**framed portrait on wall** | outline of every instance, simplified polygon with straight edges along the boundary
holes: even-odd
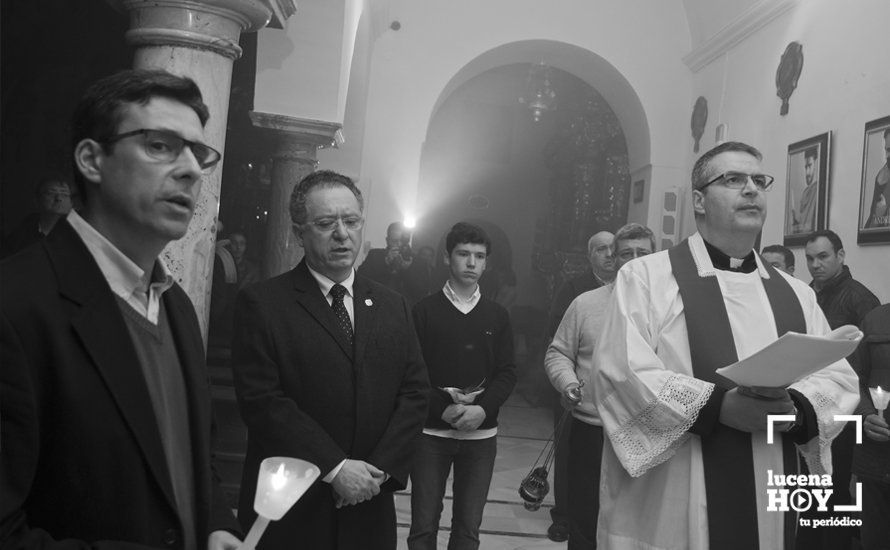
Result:
[[[890,115],[865,124],[863,154],[861,192],[857,243],[890,243]]]
[[[815,231],[827,228],[828,201],[830,169],[830,151],[831,131],[817,136],[791,144],[788,149],[786,180],[786,193],[784,235],[784,245],[789,246],[804,245],[808,236]]]

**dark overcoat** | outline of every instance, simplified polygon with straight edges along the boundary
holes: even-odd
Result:
[[[303,260],[294,270],[241,291],[236,303],[233,360],[235,387],[243,419],[248,427],[248,448],[242,477],[239,517],[246,529],[256,517],[253,508],[258,469],[262,460],[270,456],[287,456],[307,460],[320,468],[322,478],[345,458],[364,460],[390,475],[380,494],[366,503],[336,509],[332,486],[319,479],[281,520],[270,524],[258,547],[262,549],[394,549],[396,545],[396,522],[392,492],[406,487],[414,444],[422,429],[427,410],[428,380],[405,298],[362,276],[354,277],[354,346],[337,326],[337,319]]]
[[[129,333],[115,297],[93,257],[68,222],[62,219],[45,240],[0,263],[0,494],[0,548],[66,548],[182,548],[183,536],[161,440],[146,383]],[[189,422],[194,460],[197,542],[200,550],[206,548],[208,534],[216,529],[239,529],[210,468],[211,411],[202,339],[192,303],[177,284],[162,295],[183,371],[189,408]]]

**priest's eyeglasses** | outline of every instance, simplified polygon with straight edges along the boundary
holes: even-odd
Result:
[[[716,182],[721,181],[725,187],[738,190],[746,187],[750,179],[759,191],[769,191],[774,181],[774,177],[766,174],[749,174],[741,172],[729,171],[714,178],[698,188],[700,190]]]
[[[325,233],[334,231],[341,222],[347,230],[354,231],[361,229],[363,227],[364,221],[363,217],[353,216],[347,216],[349,217],[333,218],[322,218],[307,222],[315,226],[318,230]]]
[[[188,140],[174,133],[165,130],[155,129],[140,129],[115,135],[101,141],[108,144],[127,138],[140,135],[143,137],[143,147],[146,154],[155,159],[165,162],[174,162],[182,153],[184,147],[188,146],[203,172],[207,173],[211,171],[221,159],[221,153],[206,144]]]

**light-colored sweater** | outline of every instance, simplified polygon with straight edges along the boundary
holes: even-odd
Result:
[[[613,284],[608,285],[583,293],[572,301],[562,319],[547,350],[545,357],[545,369],[551,383],[556,390],[562,393],[572,384],[583,382],[582,390],[582,401],[571,411],[574,417],[589,424],[602,426],[593,400],[592,373],[594,368],[593,357],[594,349],[605,319],[606,310],[612,295]]]

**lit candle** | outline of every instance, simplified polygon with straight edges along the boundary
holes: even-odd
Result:
[[[269,457],[260,464],[254,507],[258,515],[248,534],[240,546],[238,550],[254,550],[256,545],[270,521],[278,521],[318,478],[320,471],[315,465],[299,459],[283,457]]]
[[[887,407],[890,400],[890,391],[885,391],[879,386],[875,388],[869,388],[869,390],[871,397],[879,416],[883,416],[883,412]]]

